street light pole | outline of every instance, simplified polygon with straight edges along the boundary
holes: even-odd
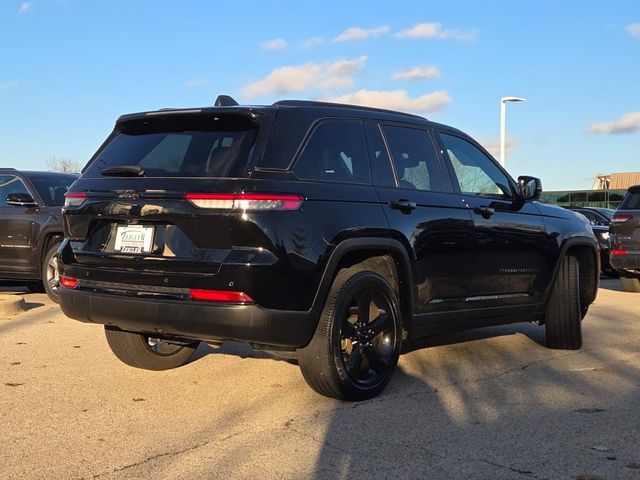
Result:
[[[506,102],[519,102],[526,101],[526,99],[519,97],[507,96],[509,97],[502,97],[500,100],[501,107],[500,130],[500,164],[505,168],[505,151],[506,129]]]

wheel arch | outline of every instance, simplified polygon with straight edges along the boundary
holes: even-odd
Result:
[[[584,313],[588,309],[589,305],[595,301],[599,285],[600,266],[599,251],[596,242],[588,238],[575,238],[567,240],[563,247],[554,268],[553,276],[547,288],[544,305],[548,303],[552,289],[558,275],[560,266],[563,258],[568,255],[576,258],[579,266],[579,279],[581,307]]]
[[[39,270],[42,273],[43,262],[48,251],[55,243],[61,242],[64,238],[64,234],[61,232],[52,232],[46,233],[42,239],[38,257]]]
[[[369,237],[363,238],[348,239],[339,243],[332,252],[323,273],[318,290],[314,299],[312,309],[321,311],[333,282],[339,271],[357,265],[362,265],[383,275],[397,291],[405,328],[410,327],[413,312],[414,292],[413,272],[409,254],[405,246],[398,240],[386,238]]]

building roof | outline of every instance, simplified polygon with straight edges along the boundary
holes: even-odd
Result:
[[[630,185],[640,184],[640,172],[616,172],[609,174],[599,174],[595,176],[593,187],[594,190],[604,190],[609,189],[613,190],[622,189],[627,189]]]

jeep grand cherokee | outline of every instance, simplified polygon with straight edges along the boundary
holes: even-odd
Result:
[[[66,316],[103,325],[113,354],[130,366],[155,370],[177,367],[189,360],[200,341],[244,340],[256,347],[296,356],[305,380],[320,394],[351,400],[369,399],[385,389],[397,362],[402,342],[442,332],[515,322],[544,323],[549,348],[577,349],[581,347],[581,321],[596,295],[598,284],[598,246],[587,220],[571,211],[538,203],[540,180],[521,176],[517,182],[474,140],[458,130],[413,115],[371,108],[302,101],[282,101],[269,106],[240,106],[226,96],[209,108],[152,111],[122,116],[67,195],[64,213],[65,242],[61,249],[61,305]]]

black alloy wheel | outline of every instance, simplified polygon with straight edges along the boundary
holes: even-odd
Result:
[[[356,293],[348,310],[344,313],[340,327],[340,347],[345,368],[352,381],[363,386],[372,386],[382,381],[388,374],[393,361],[395,350],[396,329],[391,314],[391,306],[389,300],[383,295],[371,289],[364,289]]]
[[[313,338],[306,347],[298,350],[298,362],[305,380],[317,392],[326,396],[353,401],[363,400],[374,397],[384,389],[390,380],[397,363],[402,344],[402,324],[397,293],[379,273],[361,269],[356,266],[340,272],[336,277],[327,298]]]

